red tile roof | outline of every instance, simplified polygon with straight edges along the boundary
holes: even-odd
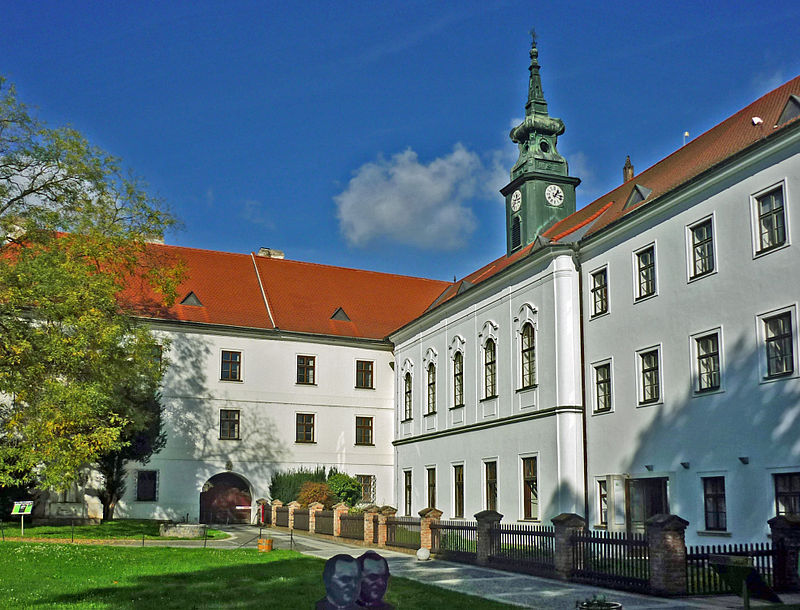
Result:
[[[139,315],[149,318],[288,331],[360,338],[383,339],[392,331],[422,314],[426,308],[450,283],[439,281],[272,258],[153,244],[148,247],[150,252],[165,258],[166,262],[183,264],[187,274],[179,288],[176,304],[168,308],[158,305],[158,299],[142,280],[132,282],[125,295]],[[203,306],[180,305],[189,292],[194,294]],[[351,321],[330,319],[340,306]]]

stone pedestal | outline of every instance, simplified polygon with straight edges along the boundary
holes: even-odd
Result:
[[[649,544],[650,568],[650,586],[653,593],[659,595],[678,595],[687,593],[685,530],[690,523],[676,515],[660,514],[650,518],[645,522]]]
[[[315,533],[316,525],[316,514],[324,508],[323,504],[318,502],[314,502],[308,505],[309,517],[309,533]]]
[[[556,576],[560,579],[566,580],[570,578],[572,574],[574,549],[573,534],[584,530],[586,526],[586,520],[582,517],[574,513],[562,513],[550,520],[554,527],[554,563]]]
[[[774,588],[782,591],[800,591],[800,577],[799,573],[800,569],[798,561],[800,554],[800,515],[781,515],[768,520],[771,531],[773,543],[779,548],[778,560],[774,568]]]
[[[499,540],[494,540],[492,533],[492,529],[497,526],[504,515],[492,510],[484,510],[474,515],[477,522],[477,540],[476,544],[477,548],[477,556],[476,560],[479,565],[487,565],[490,554],[494,554],[494,547],[499,544]]]
[[[274,500],[271,504],[271,526],[277,526],[277,509],[282,507],[283,503],[279,500]]]
[[[420,519],[420,548],[424,548],[429,550],[438,549],[438,540],[434,546],[434,536],[438,534],[438,530],[434,531],[431,527],[431,523],[438,523],[443,513],[438,509],[429,507],[419,511]]]
[[[387,519],[395,516],[397,512],[397,509],[388,506],[382,508],[378,516],[378,547],[385,547],[387,538]]]
[[[350,508],[344,503],[338,503],[333,508],[333,528],[334,536],[341,536],[341,514],[347,514]]]
[[[294,511],[300,507],[300,503],[296,501],[291,501],[287,506],[289,509],[288,521],[288,525],[289,529],[294,529]]]

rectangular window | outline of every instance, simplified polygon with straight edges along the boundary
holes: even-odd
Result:
[[[539,518],[539,512],[537,474],[537,457],[522,458],[523,492],[523,511],[524,519],[529,520],[534,520]]]
[[[485,482],[486,486],[485,493],[485,504],[487,510],[497,510],[497,461],[492,461],[490,462],[485,462]]]
[[[301,443],[314,443],[314,414],[306,414],[298,413],[296,416],[296,442]]]
[[[241,379],[241,352],[237,351],[227,351],[223,350],[221,358],[221,380],[240,381]]]
[[[765,334],[767,369],[767,377],[775,377],[788,375],[794,372],[792,317],[790,311],[775,316],[763,319]]]
[[[454,485],[454,517],[464,518],[464,486],[463,465],[453,465]]]
[[[436,468],[434,467],[432,468],[427,468],[427,489],[428,507],[435,508],[436,506]]]
[[[412,506],[412,471],[408,470],[409,471],[404,471],[404,501],[405,515],[410,517]]]
[[[608,522],[608,501],[607,480],[598,480],[598,491],[599,525],[607,526]]]
[[[361,388],[371,389],[374,387],[373,366],[374,365],[373,361],[366,361],[358,360],[356,363],[356,386],[354,387]]]
[[[611,363],[607,363],[594,366],[595,376],[595,412],[603,412],[611,410],[612,403],[611,400]]]
[[[785,474],[774,474],[776,510],[776,515],[800,515],[800,473],[789,473]]]
[[[637,270],[637,299],[645,298],[654,295],[656,291],[655,252],[655,246],[650,246],[636,254]]]
[[[697,366],[698,386],[698,392],[712,391],[720,388],[720,368],[719,337],[717,333],[713,333],[696,339]]]
[[[357,445],[373,445],[373,417],[356,417],[356,425],[355,436]]]
[[[756,198],[756,210],[758,217],[758,253],[764,252],[783,245],[786,241],[785,218],[784,207],[783,188],[780,187]]]
[[[690,274],[691,278],[696,278],[712,272],[715,266],[713,244],[712,220],[708,219],[690,228],[691,238],[692,269]]]
[[[596,272],[591,275],[592,281],[591,293],[592,295],[592,316],[608,313],[608,295],[607,268]]]
[[[219,438],[222,440],[239,440],[240,428],[240,410],[230,410],[220,409],[219,434]]]
[[[157,501],[157,493],[158,471],[154,470],[139,470],[137,473],[136,500],[139,501]]]
[[[647,404],[659,401],[660,395],[659,360],[659,350],[653,350],[651,351],[643,352],[639,354],[640,364],[641,384],[641,388],[639,404]]]
[[[453,359],[453,373],[454,395],[454,407],[459,407],[464,405],[463,365],[463,354],[460,352],[456,352]]]
[[[297,384],[306,384],[311,385],[315,384],[315,356],[307,356],[297,355]]]
[[[361,485],[362,491],[361,503],[375,503],[375,495],[376,479],[375,475],[358,475],[357,473],[356,478]]]
[[[726,514],[725,485],[725,479],[721,476],[714,477],[702,477],[704,498],[705,526],[706,530],[714,530],[723,531],[727,529]]]

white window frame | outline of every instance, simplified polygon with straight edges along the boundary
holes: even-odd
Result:
[[[414,395],[415,393],[413,388],[415,375],[413,371],[414,367],[414,363],[410,359],[406,358],[400,370],[400,376],[398,385],[399,401],[398,399],[399,412],[398,414],[400,423],[413,421],[414,417]],[[405,389],[405,385],[406,374],[410,374],[411,384],[411,394],[410,417],[406,418]]]
[[[595,517],[595,527],[603,529],[607,529],[609,524],[609,516],[611,512],[610,498],[611,494],[609,487],[609,482],[608,477],[604,476],[595,477],[595,484],[594,488],[595,492],[595,509],[596,513]],[[601,482],[606,484],[606,522],[602,523],[600,519],[602,512],[602,508],[600,500],[600,484]]]
[[[659,293],[660,281],[658,275],[658,260],[657,243],[655,240],[633,251],[631,260],[632,264],[633,296],[633,303],[639,303],[657,297]],[[639,255],[645,251],[652,248],[653,250],[653,271],[654,291],[651,295],[640,296],[639,289]]]
[[[699,471],[696,476],[697,484],[699,491],[699,499],[698,524],[697,532],[699,535],[728,537],[732,535],[730,503],[729,473],[726,471]],[[705,518],[705,492],[703,480],[704,478],[720,477],[724,479],[726,512],[726,528],[723,530],[707,530]],[[774,483],[773,485],[773,506],[774,504]]]
[[[605,359],[597,361],[591,363],[591,378],[592,382],[590,392],[591,390],[592,416],[598,416],[613,413],[615,409],[614,393],[615,387],[613,371],[614,369],[613,362],[613,358],[610,357]],[[598,410],[597,389],[597,368],[608,364],[610,375],[609,379],[610,383],[610,408],[607,410]]]
[[[295,352],[295,386],[313,387],[319,385],[319,356],[317,353],[303,352]],[[297,381],[297,357],[310,357],[314,358],[314,379],[313,383],[302,383]],[[373,381],[374,379],[374,372],[373,374]]]
[[[524,392],[531,391],[537,389],[539,384],[538,373],[539,347],[538,340],[537,309],[528,303],[524,303],[521,307],[517,316],[514,320],[515,334],[514,368],[516,372],[515,377],[515,390]],[[527,324],[531,324],[533,331],[534,359],[533,360],[533,372],[534,384],[523,388],[522,381],[523,377],[522,368],[522,333],[523,327]],[[497,342],[495,339],[495,345],[497,348]],[[499,353],[495,355],[499,357]]]
[[[466,466],[464,460],[450,462],[450,478],[451,514],[453,519],[465,519],[464,515],[458,516],[455,515],[456,502],[455,467],[461,466],[462,470],[462,476],[463,496],[462,500],[463,504],[463,511],[466,515],[467,486],[466,483]]]
[[[425,411],[422,417],[433,415],[437,412],[437,406],[439,402],[440,385],[439,380],[438,352],[430,346],[427,350],[423,359],[424,385],[424,393]],[[430,404],[428,390],[429,381],[428,376],[428,369],[432,363],[434,367],[434,375],[435,385],[434,404],[432,410]],[[413,388],[412,390],[412,400],[413,398]]]
[[[316,444],[317,440],[317,430],[319,423],[318,412],[311,410],[298,410],[294,412],[293,424],[295,435],[294,445],[309,445]],[[308,441],[297,441],[297,415],[313,415],[312,436],[312,440]]]
[[[695,282],[717,274],[719,269],[719,258],[717,254],[717,225],[715,215],[713,212],[686,226],[685,230],[686,240],[686,261],[687,283]],[[694,275],[694,239],[693,230],[709,220],[711,224],[711,249],[713,260],[713,266],[712,270],[699,275]]]
[[[449,364],[448,377],[445,390],[446,401],[451,410],[465,406],[467,401],[466,386],[465,380],[466,378],[466,370],[465,366],[466,358],[466,341],[461,335],[455,335],[452,340],[449,347]],[[454,377],[455,371],[454,364],[456,353],[461,353],[462,359],[462,403],[458,405],[455,404],[455,392]]]
[[[762,257],[784,249],[791,245],[791,241],[789,201],[788,179],[784,178],[750,195],[751,236],[752,242],[752,254],[754,259]],[[783,244],[766,250],[760,250],[760,231],[758,198],[761,197],[781,187],[783,194],[783,208],[784,220],[785,240]]]
[[[220,383],[231,383],[240,384],[245,381],[245,366],[244,350],[240,348],[235,348],[221,347],[218,351],[218,359],[217,378]],[[240,374],[238,379],[222,379],[222,362],[223,352],[234,352],[240,354],[240,359],[239,366]]]
[[[692,396],[697,397],[721,393],[725,392],[725,359],[723,333],[722,325],[694,333],[689,336],[689,350],[691,362]],[[716,333],[718,342],[719,366],[720,384],[717,389],[700,391],[700,373],[698,365],[698,359],[697,340]]]
[[[534,452],[529,452],[518,454],[517,461],[517,470],[518,472],[517,485],[519,500],[518,508],[519,512],[519,520],[527,523],[536,522],[541,522],[542,513],[541,490],[542,475],[541,477],[542,466],[539,451]],[[537,516],[530,519],[525,519],[523,485],[524,481],[523,462],[527,458],[536,458],[537,508]],[[498,480],[500,469],[498,463]]]
[[[587,282],[589,289],[587,292],[588,296],[587,311],[591,312],[588,319],[592,320],[609,315],[611,310],[610,287],[610,271],[608,263],[594,269],[588,273]],[[601,313],[595,313],[594,308],[594,276],[603,271],[605,272],[606,282],[606,311]]]
[[[635,355],[636,386],[637,388],[637,408],[645,408],[664,403],[664,397],[665,391],[663,379],[664,375],[663,370],[664,366],[662,346],[660,343],[648,347],[636,350]],[[644,390],[642,374],[642,355],[656,350],[658,357],[658,381],[659,395],[657,400],[653,401],[644,402]]]
[[[481,459],[481,505],[484,510],[488,510],[488,505],[486,493],[487,478],[486,473],[486,464],[493,461],[496,465],[497,473],[497,508],[499,508],[499,497],[500,499],[499,490],[500,468],[501,461],[499,456],[489,456]],[[520,466],[520,474],[521,472],[521,464]]]
[[[798,378],[800,374],[798,370],[798,328],[797,302],[793,304],[780,308],[765,312],[756,316],[756,333],[758,345],[759,361],[759,383],[768,383],[779,382],[786,379]],[[791,317],[793,362],[793,370],[791,374],[776,376],[768,376],[768,369],[766,345],[766,333],[765,320],[790,312]]]
[[[484,324],[481,331],[478,335],[480,360],[479,362],[480,378],[481,396],[480,400],[487,400],[496,399],[500,394],[499,376],[500,366],[500,344],[497,336],[499,327],[497,323],[491,320],[487,320]],[[495,361],[494,379],[495,391],[493,395],[487,395],[486,380],[486,358],[485,349],[486,345],[489,340],[494,341],[495,351]]]
[[[438,468],[437,464],[426,464],[425,467],[425,508],[429,508],[428,503],[430,494],[429,475],[429,471],[433,469],[435,482],[434,493],[436,501],[435,504],[441,505],[441,499],[439,495],[439,488],[440,490]],[[436,508],[442,510],[435,506],[431,508]]]

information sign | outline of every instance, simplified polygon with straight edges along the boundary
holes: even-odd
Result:
[[[12,515],[29,515],[32,513],[33,505],[33,501],[15,501],[14,506],[12,510]]]

